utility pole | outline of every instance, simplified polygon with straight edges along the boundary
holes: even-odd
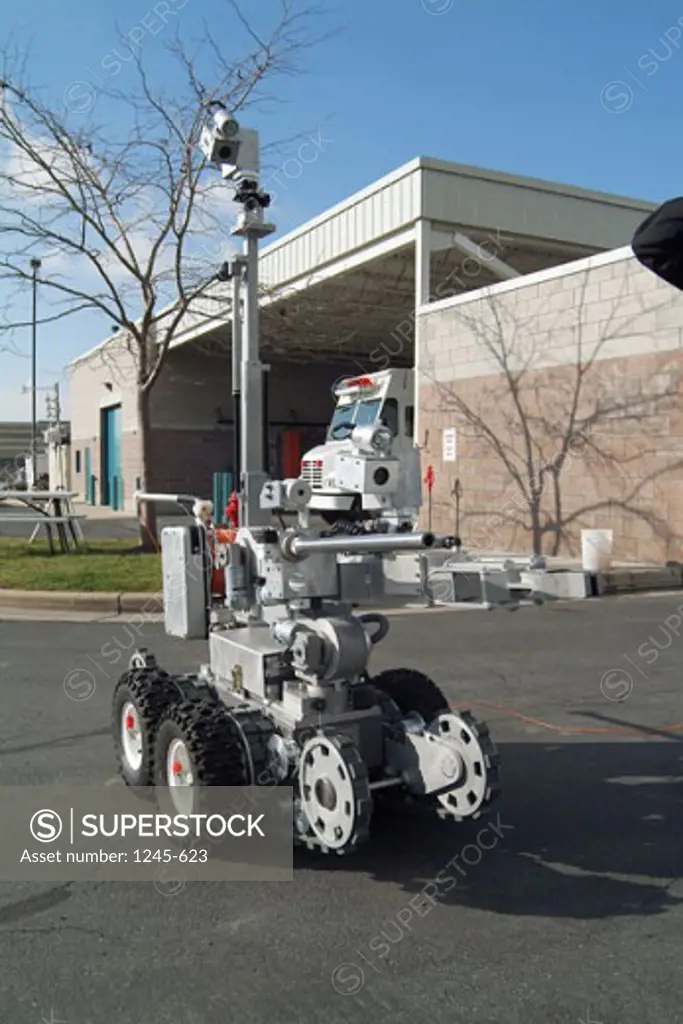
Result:
[[[30,486],[34,487],[36,482],[37,452],[37,346],[37,273],[41,266],[41,261],[33,257],[30,262],[32,270],[32,354],[32,379],[31,390],[32,402],[31,435],[31,477]]]

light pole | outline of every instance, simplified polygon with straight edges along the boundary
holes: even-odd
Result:
[[[41,266],[41,261],[34,257],[30,262],[32,270],[32,360],[32,383],[31,387],[32,403],[31,450],[31,487],[35,487],[37,454],[37,358],[36,338],[37,332],[37,273]]]

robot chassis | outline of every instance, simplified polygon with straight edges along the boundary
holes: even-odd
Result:
[[[257,240],[275,229],[263,219],[268,197],[258,189],[252,133],[230,124],[232,154],[241,138],[249,155],[249,177],[239,174],[239,158],[233,154],[227,167],[221,141],[227,116],[219,113],[205,147],[207,157],[240,182],[234,199],[243,207],[235,233],[246,238],[246,253],[238,264],[246,281],[244,346],[239,323],[240,302],[233,304],[233,359],[241,370],[240,526],[232,543],[212,546],[205,525],[167,527],[162,534],[165,629],[172,636],[208,639],[210,662],[193,675],[171,676],[146,650],[137,651],[114,689],[113,734],[120,771],[128,786],[162,788],[179,813],[187,813],[188,787],[291,786],[294,796],[293,842],[326,853],[349,854],[369,838],[374,806],[384,801],[398,807],[415,803],[433,808],[440,817],[459,821],[480,816],[498,795],[498,757],[487,728],[467,711],[455,712],[435,682],[414,668],[396,668],[374,675],[368,670],[372,649],[388,634],[388,619],[377,613],[356,614],[348,585],[350,574],[377,579],[383,555],[442,546],[431,533],[369,533],[361,536],[325,535],[311,528],[307,506],[312,492],[303,480],[272,481],[263,473],[261,364],[258,355]],[[225,583],[220,607],[213,603],[211,582],[218,568]],[[298,513],[296,528],[283,526],[283,511]]]

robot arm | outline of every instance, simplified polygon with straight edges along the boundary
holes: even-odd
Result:
[[[637,229],[632,240],[632,249],[637,260],[644,266],[659,277],[679,290],[683,290],[683,197],[678,197],[667,201],[645,219]]]

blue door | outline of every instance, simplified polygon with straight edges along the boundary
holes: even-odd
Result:
[[[101,504],[109,506],[115,509],[123,508],[122,463],[121,451],[122,443],[122,430],[121,405],[101,409],[101,435],[102,457],[101,490]]]
[[[216,525],[227,525],[227,520],[225,510],[232,491],[232,473],[226,472],[217,472],[213,474],[213,489],[214,521]]]
[[[118,510],[123,508],[122,450],[122,410],[120,405],[112,409],[112,473],[111,477],[112,483],[112,508]]]

